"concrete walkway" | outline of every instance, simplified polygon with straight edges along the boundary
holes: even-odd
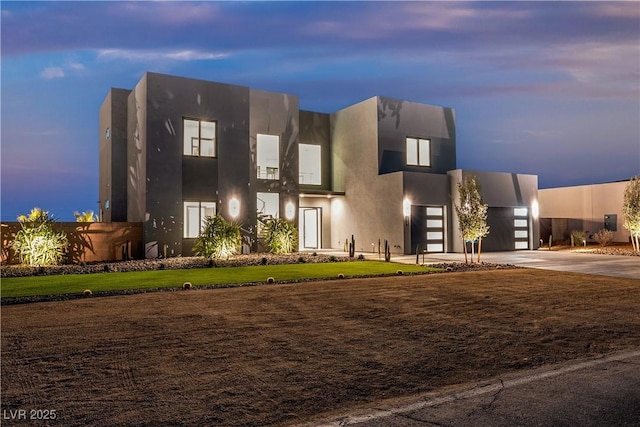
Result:
[[[537,250],[527,251],[495,252],[483,252],[481,258],[483,262],[512,264],[525,267],[600,275],[625,278],[640,279],[640,257],[633,256],[603,255],[583,253]],[[429,264],[445,262],[464,262],[464,255],[456,253],[425,254],[424,263]],[[416,255],[401,255],[392,257],[392,261],[403,263],[416,264]],[[377,260],[379,256],[365,253],[365,258]],[[423,258],[421,254],[418,261],[423,264]]]
[[[347,426],[370,427],[456,426],[493,427],[534,426],[640,426],[640,349],[606,356],[599,359],[548,366],[522,373],[506,375],[484,382],[464,385],[415,397],[398,404],[382,403],[341,417],[305,425],[317,427],[340,427]]]

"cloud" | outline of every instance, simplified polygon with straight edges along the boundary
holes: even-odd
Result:
[[[58,78],[62,78],[66,75],[61,67],[49,67],[44,70],[40,73],[41,77],[48,80]]]
[[[83,64],[75,61],[71,61],[62,66],[57,66],[49,67],[43,70],[40,74],[41,77],[47,80],[59,78],[63,78],[67,76],[69,72],[74,73],[78,73],[83,71],[87,68]]]
[[[168,60],[179,61],[214,60],[222,59],[230,56],[225,53],[199,51],[195,50],[175,50],[171,51],[153,50],[112,49],[100,49],[98,52],[98,57],[104,59],[122,59],[132,61],[148,62]]]

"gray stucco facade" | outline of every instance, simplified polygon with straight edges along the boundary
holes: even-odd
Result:
[[[513,208],[527,208],[527,249],[537,248],[539,229],[531,208],[537,197],[537,176],[456,170],[455,112],[448,108],[376,96],[331,114],[299,110],[298,96],[258,90],[245,87],[147,72],[132,90],[111,89],[100,110],[100,200],[104,221],[142,222],[146,257],[191,255],[194,235],[192,216],[216,213],[241,224],[245,234],[254,233],[258,215],[281,216],[295,223],[300,231],[300,250],[343,249],[345,241],[354,235],[357,251],[375,251],[379,242],[389,241],[393,253],[412,253],[425,251],[462,252],[453,205],[457,182],[467,174],[478,175],[489,210],[490,234],[483,244],[485,250],[526,249],[514,236]],[[254,243],[243,250],[260,250]],[[522,242],[523,227],[516,232]]]

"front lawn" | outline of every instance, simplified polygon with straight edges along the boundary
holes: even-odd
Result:
[[[438,269],[414,265],[405,265],[375,261],[353,261],[330,263],[274,265],[208,268],[181,270],[164,270],[106,273],[21,277],[1,279],[1,298],[80,293],[89,288],[92,292],[180,287],[186,282],[190,282],[193,286],[238,284],[243,283],[266,282],[269,277],[273,277],[275,281],[289,281],[338,277],[339,273],[349,277],[395,274],[399,270],[409,273],[437,271]]]

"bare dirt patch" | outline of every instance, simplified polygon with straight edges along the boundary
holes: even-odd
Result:
[[[396,398],[550,363],[586,358],[640,346],[640,281],[635,280],[535,270],[519,269],[400,277],[356,279],[258,287],[157,293],[2,307],[2,409],[55,409],[59,419],[44,425],[196,426],[201,425],[248,426],[287,425],[304,422],[379,400]],[[30,425],[26,421],[3,421],[3,425]]]

